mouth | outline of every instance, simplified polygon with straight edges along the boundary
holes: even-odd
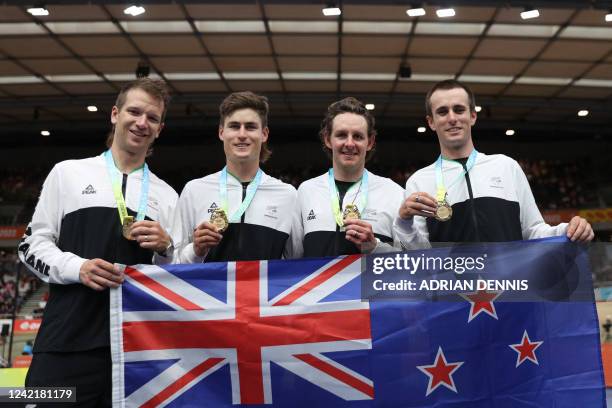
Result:
[[[238,144],[234,144],[234,148],[235,147],[239,149],[245,149],[249,147],[251,145],[247,143],[236,143]]]
[[[148,136],[148,134],[141,132],[140,132],[136,130],[130,130],[130,133],[139,138],[147,138]]]
[[[462,128],[458,127],[451,127],[446,130],[447,133],[457,133],[462,131]]]

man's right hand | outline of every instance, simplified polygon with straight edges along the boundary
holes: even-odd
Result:
[[[416,192],[409,195],[402,204],[399,210],[399,216],[403,219],[411,219],[413,216],[418,215],[426,217],[434,217],[437,206],[437,202],[434,197],[424,192]]]
[[[111,263],[99,258],[88,260],[82,264],[79,273],[79,277],[82,284],[95,290],[101,291],[108,287],[115,288],[122,284],[124,280],[123,273]]]
[[[217,246],[223,237],[221,233],[219,233],[214,225],[209,222],[203,222],[194,230],[193,239],[193,245],[194,251],[197,256],[202,257],[206,255],[211,248]]]

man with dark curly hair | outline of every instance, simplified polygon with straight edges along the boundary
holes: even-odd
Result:
[[[319,134],[325,152],[332,161],[332,166],[325,174],[303,182],[298,190],[298,207],[295,214],[294,227],[297,237],[302,236],[302,240],[296,240],[295,256],[312,257],[387,251],[392,250],[394,244],[400,246],[393,232],[393,220],[402,202],[403,192],[402,188],[391,180],[376,175],[365,169],[365,164],[372,156],[376,142],[375,119],[362,102],[352,96],[330,104],[322,122]]]

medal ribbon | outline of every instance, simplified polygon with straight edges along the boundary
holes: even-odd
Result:
[[[437,191],[436,196],[436,200],[440,203],[444,202],[447,194],[447,189],[444,184],[442,173],[442,166],[443,160],[452,161],[455,160],[444,159],[441,154],[437,159],[435,167],[436,177]],[[449,184],[448,189],[453,185],[467,173],[474,166],[476,157],[478,153],[476,149],[473,149],[468,158],[465,168],[452,183]]]
[[[330,168],[328,172],[328,178],[332,211],[336,222],[338,226],[343,227],[344,225],[343,216],[340,207],[340,196],[335,181],[333,168]],[[361,209],[358,205],[357,207],[362,214],[367,205],[368,187],[368,172],[365,168],[359,183],[355,182],[349,189],[346,194],[345,197],[357,186],[361,189],[361,199],[360,201]]]
[[[127,207],[122,191],[120,177],[116,177],[123,173],[116,167],[110,149],[104,152],[104,155],[107,169],[111,182],[113,193],[116,201],[121,223],[123,225],[125,217],[128,216]],[[141,193],[138,211],[136,218],[137,221],[142,221],[145,217],[148,198],[149,180],[149,173],[148,166],[145,162],[142,168],[143,168],[143,176],[141,187]]]
[[[229,217],[229,210],[227,194],[227,178],[229,173],[227,170],[227,165],[221,171],[219,184],[220,186],[220,195],[221,207],[228,216],[228,222],[238,222],[250,204],[254,197],[260,183],[263,173],[261,169],[258,169],[255,178],[251,181],[247,187],[247,192],[245,198],[236,212]]]

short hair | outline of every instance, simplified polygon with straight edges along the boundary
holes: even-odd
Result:
[[[171,98],[170,92],[168,87],[164,80],[145,77],[143,78],[139,78],[124,85],[117,96],[114,107],[115,105],[120,111],[126,102],[128,92],[134,89],[140,89],[142,90],[155,99],[163,103],[163,110],[161,120],[163,124]],[[106,145],[109,149],[113,144],[115,127],[114,124],[106,140]],[[147,152],[147,156],[151,155],[153,151],[152,143]]]
[[[269,105],[268,99],[264,96],[256,94],[250,91],[233,92],[225,98],[219,107],[220,121],[220,127],[224,126],[226,118],[238,110],[245,109],[251,109],[257,113],[261,121],[262,129],[267,127],[268,123]],[[259,159],[262,163],[266,162],[270,157],[272,153],[267,141],[262,144]]]
[[[475,112],[475,97],[473,92],[468,86],[457,80],[453,79],[447,79],[449,80],[444,80],[437,83],[430,89],[426,96],[425,101],[426,116],[432,116],[431,97],[434,92],[438,90],[448,90],[460,88],[464,90],[468,96],[468,101],[470,112]]]
[[[375,128],[375,121],[374,117],[361,101],[353,97],[348,97],[330,104],[327,109],[326,115],[321,123],[319,134],[320,139],[322,143],[322,147],[324,151],[331,160],[332,156],[332,150],[326,146],[325,141],[326,137],[331,136],[334,118],[339,115],[345,113],[351,113],[363,116],[367,124],[367,135],[368,139],[376,137],[377,132]],[[373,145],[372,149],[366,153],[366,162],[370,160],[375,150],[375,145]]]

